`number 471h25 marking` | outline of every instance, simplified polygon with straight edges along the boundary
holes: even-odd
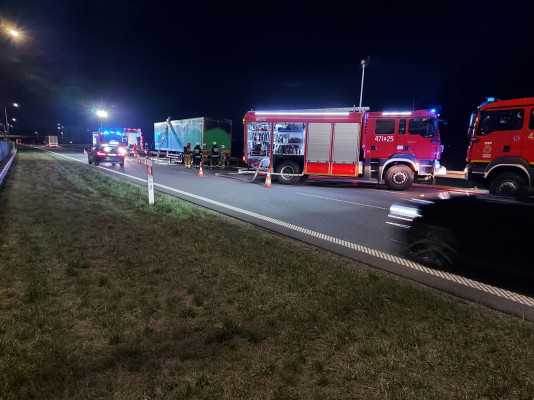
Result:
[[[375,141],[380,142],[393,142],[394,140],[394,136],[392,135],[390,136],[377,136],[375,137]]]

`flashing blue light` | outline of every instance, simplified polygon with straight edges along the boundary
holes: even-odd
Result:
[[[436,113],[437,110],[435,108],[431,108],[433,109],[430,109],[430,113]]]
[[[487,100],[487,102],[494,102],[495,100],[495,98],[493,97],[488,97]]]
[[[109,131],[105,130],[107,131],[104,131],[104,134],[109,134]]]

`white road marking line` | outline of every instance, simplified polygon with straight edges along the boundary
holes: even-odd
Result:
[[[324,199],[334,201],[362,206],[372,208],[380,209],[385,210],[389,210],[388,208],[361,203],[332,198],[321,196],[310,194],[305,193],[301,192],[297,192],[297,194],[301,195],[306,196]]]
[[[342,246],[349,248],[358,252],[370,255],[380,259],[388,260],[397,264],[468,287],[528,306],[534,307],[534,298],[523,295],[460,276],[448,272],[432,269],[412,261],[395,256],[354,243],[350,242],[302,227],[256,213],[220,202],[177,189],[160,184],[154,182],[154,186],[211,204],[242,214],[280,226]],[[139,181],[146,182],[146,179],[138,178],[115,170],[98,167],[114,173],[128,177]],[[83,161],[67,156],[62,155],[60,156],[84,163]],[[50,152],[59,156],[61,154]]]

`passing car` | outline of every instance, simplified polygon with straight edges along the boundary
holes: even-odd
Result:
[[[397,231],[396,238],[403,242],[408,256],[414,260],[428,266],[438,268],[457,267],[499,271],[534,279],[534,265],[532,261],[531,250],[534,244],[532,233],[534,226],[534,199],[530,197],[501,197],[486,195],[467,196],[462,195],[450,198],[427,201],[408,201],[404,203],[396,203],[391,206],[388,223]]]
[[[88,163],[97,166],[101,163],[111,163],[112,165],[119,164],[121,167],[124,166],[124,162],[127,152],[127,150],[123,146],[106,144],[102,144],[93,147],[88,153]]]

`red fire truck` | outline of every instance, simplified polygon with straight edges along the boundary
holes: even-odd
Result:
[[[466,179],[473,182],[478,182],[486,185],[491,193],[498,194],[512,194],[532,189],[534,177],[534,98],[525,98],[506,100],[497,100],[489,97],[486,102],[482,103],[471,116],[468,134],[470,141],[467,153]]]
[[[438,125],[439,116],[434,109],[403,112],[369,112],[367,108],[354,107],[330,109],[287,111],[248,111],[244,117],[245,149],[243,159],[253,171],[270,169],[279,183],[292,184],[313,175],[347,177],[370,182],[385,182],[390,189],[403,190],[411,186],[416,178],[428,180],[435,175],[444,174],[446,170],[438,164],[442,150]]]

